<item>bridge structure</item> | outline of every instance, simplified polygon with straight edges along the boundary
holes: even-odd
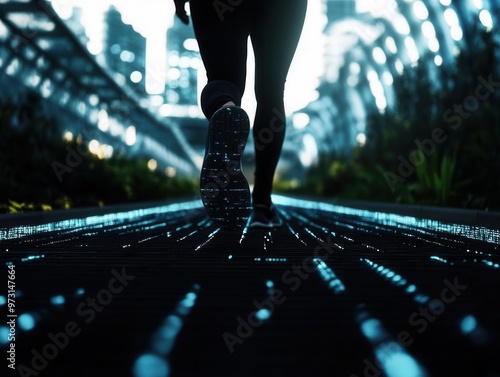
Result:
[[[60,135],[83,135],[87,142],[96,141],[107,156],[110,149],[133,157],[152,158],[157,160],[159,167],[172,168],[180,175],[197,175],[198,168],[185,139],[170,125],[169,120],[160,118],[151,111],[148,103],[143,96],[130,88],[115,81],[111,73],[103,67],[55,12],[49,3],[41,0],[0,2],[0,81],[3,87],[0,95],[6,99],[23,98],[28,91],[41,96],[46,113],[58,119],[65,126]]]
[[[500,20],[500,2],[493,0],[466,0],[462,1],[436,0],[397,1],[385,0],[371,2],[354,0],[336,1],[323,1],[329,18],[324,33],[324,45],[325,73],[321,80],[318,99],[295,113],[291,123],[296,127],[289,127],[289,149],[285,149],[290,161],[297,160],[299,155],[293,151],[301,151],[309,163],[318,155],[337,151],[348,155],[354,146],[369,143],[366,133],[366,119],[368,114],[389,111],[395,106],[394,82],[407,68],[424,63],[431,74],[442,67],[453,63],[459,52],[474,47],[473,30],[489,30],[498,35],[498,27]]]
[[[500,3],[492,0],[468,0],[460,1],[438,0],[358,2],[354,0],[323,1],[328,19],[324,32],[325,46],[324,50],[325,74],[321,79],[318,99],[291,115],[279,170],[301,174],[323,153],[339,151],[347,155],[352,147],[366,142],[366,115],[374,111],[384,112],[394,105],[393,81],[406,67],[421,63],[427,64],[430,71],[453,61],[459,51],[472,47],[471,30],[477,27],[496,31],[500,17]],[[0,2],[0,77],[2,84],[1,96],[22,96],[26,89],[40,93],[50,114],[58,114],[65,126],[65,131],[76,135],[84,133],[97,141],[103,151],[113,149],[129,155],[156,159],[161,168],[172,168],[181,175],[198,175],[204,145],[202,133],[204,121],[197,116],[187,122],[177,116],[162,116],[144,92],[116,80],[115,76],[88,51],[81,35],[75,35],[46,0],[9,0]],[[174,28],[180,35],[175,39],[182,50],[182,38],[194,38],[185,28]],[[203,69],[194,49],[179,57],[186,60],[198,59],[198,69]],[[196,90],[184,90],[183,96],[197,96]],[[185,106],[186,115],[197,100],[189,97],[190,106]],[[180,90],[172,81],[169,93]],[[192,68],[188,76],[198,75]]]

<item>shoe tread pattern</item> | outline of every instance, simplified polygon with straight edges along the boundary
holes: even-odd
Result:
[[[251,209],[250,204],[251,197],[248,182],[243,173],[241,162],[242,155],[248,138],[250,128],[248,115],[240,107],[226,107],[217,111],[212,117],[209,125],[207,149],[202,167],[200,181],[200,188],[202,201],[209,216],[216,225],[226,228],[237,228],[242,226],[246,223]]]

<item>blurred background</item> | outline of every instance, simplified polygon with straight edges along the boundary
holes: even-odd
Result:
[[[302,37],[286,84],[287,136],[276,178],[276,192],[321,197],[443,206],[499,211],[500,207],[500,0],[310,0]],[[166,199],[180,197],[197,198],[199,173],[205,146],[207,123],[197,103],[206,78],[192,28],[175,19],[172,0],[23,0],[0,0],[0,212],[17,212]],[[252,118],[256,107],[252,89],[253,61],[249,58],[247,91],[242,104]],[[253,165],[252,139],[245,152],[244,169],[251,181]]]

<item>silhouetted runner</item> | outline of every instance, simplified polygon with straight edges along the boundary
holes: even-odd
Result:
[[[210,120],[206,150],[200,180],[201,197],[208,214],[216,225],[230,228],[244,226],[250,214],[250,227],[274,228],[281,225],[281,220],[271,200],[271,195],[275,171],[281,152],[285,134],[286,122],[283,98],[285,81],[302,31],[308,0],[189,0],[194,30],[208,78],[208,83],[201,94],[201,105],[204,115]],[[250,128],[248,116],[240,106],[245,87],[248,36],[251,40],[255,56],[255,92],[257,107],[253,127],[255,154],[255,178],[251,200],[248,183],[242,171],[241,158]],[[175,0],[176,14],[184,24],[190,23],[184,7],[187,0]]]

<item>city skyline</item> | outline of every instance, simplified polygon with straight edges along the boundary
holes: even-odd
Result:
[[[82,9],[82,23],[85,28],[89,41],[87,47],[92,54],[97,55],[101,53],[103,48],[104,14],[110,6],[114,6],[122,15],[122,21],[130,25],[147,40],[146,57],[146,90],[152,95],[162,94],[163,83],[158,84],[158,80],[165,80],[167,76],[168,63],[167,52],[168,45],[166,39],[167,30],[173,26],[175,14],[175,9],[173,1],[159,0],[146,0],[139,3],[120,0],[85,1],[81,0],[51,1],[61,18],[66,19],[71,16],[73,7],[78,7]],[[324,72],[323,39],[323,30],[327,23],[322,1],[310,1],[307,16],[302,35],[286,84],[285,101],[287,113],[290,114],[306,106],[318,97],[316,89]],[[253,54],[249,42],[249,57],[247,67],[247,88],[253,88],[254,70]],[[255,111],[256,104],[252,90],[247,90],[243,99],[243,104],[248,110],[250,117]]]

